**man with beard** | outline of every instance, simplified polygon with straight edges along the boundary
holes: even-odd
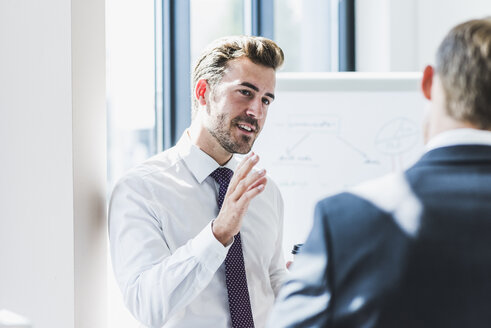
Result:
[[[274,100],[275,71],[283,63],[283,52],[273,41],[259,37],[240,36],[220,39],[207,48],[198,61],[193,71],[193,121],[175,147],[158,154],[137,167],[119,181],[112,194],[109,211],[109,227],[110,245],[114,271],[126,304],[133,315],[146,326],[154,327],[263,327],[286,273],[285,261],[282,253],[283,203],[278,189],[266,176],[266,171],[255,169],[259,156],[251,152],[240,163],[234,154],[248,154],[264,124],[270,103]]]
[[[292,268],[291,279],[284,285],[270,319],[270,327],[375,327],[379,328],[452,327],[491,327],[491,38],[491,18],[468,21],[458,25],[449,32],[438,48],[435,67],[426,66],[421,82],[423,94],[429,101],[429,116],[426,128],[426,152],[416,164],[404,172],[396,173],[367,182],[348,191],[322,200],[317,204],[314,223],[309,237],[297,256]]]

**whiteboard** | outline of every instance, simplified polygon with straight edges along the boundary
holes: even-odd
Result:
[[[283,249],[287,258],[291,259],[291,250],[294,244],[304,242],[312,226],[315,203],[325,197],[344,190],[365,180],[407,168],[421,156],[423,149],[422,124],[425,113],[425,101],[419,89],[420,73],[414,73],[280,73],[277,77],[274,103],[269,108],[266,123],[253,149],[260,157],[260,166],[266,168],[269,175],[280,188],[285,205]]]

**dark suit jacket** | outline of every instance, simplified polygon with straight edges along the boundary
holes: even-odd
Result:
[[[439,148],[426,153],[410,170],[364,184],[350,192],[327,198],[317,204],[313,229],[292,266],[292,278],[284,286],[270,320],[270,327],[474,327],[491,327],[491,146],[468,145]]]

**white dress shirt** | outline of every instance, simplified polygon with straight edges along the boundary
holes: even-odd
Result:
[[[210,156],[191,143],[186,131],[176,146],[151,158],[131,171],[118,182],[112,194],[109,211],[109,228],[110,246],[114,272],[126,305],[134,316],[145,325],[153,327],[231,327],[225,278],[224,260],[231,245],[224,247],[214,236],[211,229],[211,222],[218,214],[217,199],[218,185],[210,175],[219,165]],[[264,327],[278,291],[287,274],[282,248],[283,222],[283,203],[278,187],[269,179],[264,191],[252,200],[241,227],[241,235],[246,273],[255,327]],[[224,166],[234,170],[240,161],[234,157]]]
[[[445,131],[438,134],[429,140],[426,146],[425,145],[425,150],[428,151],[438,148],[443,147],[461,145],[491,145],[491,131],[485,130],[481,130],[469,128],[462,128],[460,129],[454,129]]]

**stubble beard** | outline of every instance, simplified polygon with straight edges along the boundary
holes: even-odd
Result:
[[[228,125],[227,121],[228,116],[225,114],[219,114],[213,121],[212,126],[208,127],[209,132],[227,152],[232,153],[246,154],[250,151],[255,141],[255,138],[245,135],[241,135],[239,140],[235,140],[232,136],[231,129],[237,124],[234,123],[237,119],[232,120]]]

